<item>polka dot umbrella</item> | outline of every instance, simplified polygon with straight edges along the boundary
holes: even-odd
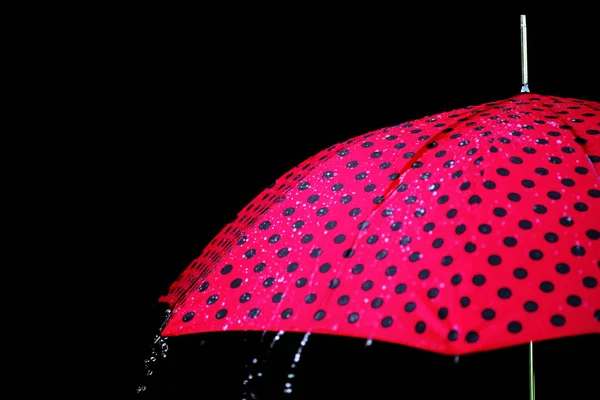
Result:
[[[181,275],[161,300],[170,304],[172,315],[161,334],[168,336],[227,330],[293,331],[341,335],[391,342],[449,355],[460,355],[549,339],[600,332],[600,247],[598,243],[600,224],[600,106],[597,102],[524,93],[508,99],[441,113],[365,134],[327,148],[294,168],[261,193],[228,224]]]
[[[287,331],[340,335],[383,341],[455,356],[563,337],[600,333],[600,230],[600,102],[531,94],[528,89],[525,19],[521,17],[523,82],[522,94],[506,99],[441,113],[373,131],[329,147],[295,167],[258,195],[218,234],[160,298],[171,310],[160,332],[165,337],[226,330]],[[530,398],[534,398],[533,366],[530,345]]]

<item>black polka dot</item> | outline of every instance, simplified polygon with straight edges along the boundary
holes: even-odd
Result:
[[[458,332],[455,330],[451,330],[448,334],[448,340],[452,341],[456,341],[458,338]]]
[[[540,250],[534,249],[529,252],[529,257],[533,260],[540,260],[543,258],[543,254]]]
[[[539,307],[537,303],[534,301],[528,301],[524,303],[524,309],[528,312],[533,312],[537,311]]]
[[[416,303],[412,302],[405,303],[404,310],[409,313],[414,311],[416,308]]]
[[[372,235],[367,238],[367,243],[371,245],[377,242],[378,240],[378,236],[376,235]]]
[[[510,174],[509,170],[508,170],[504,168],[498,168],[496,171],[499,175],[504,176],[508,176]]]
[[[233,267],[231,264],[227,264],[229,265],[225,265],[221,270],[221,274],[225,275],[230,273],[232,271]],[[255,250],[251,250],[254,251],[255,253]],[[246,258],[251,258],[249,257],[248,257]]]
[[[385,274],[387,276],[391,276],[395,275],[397,271],[397,267],[395,266],[391,266],[386,269]]]
[[[448,211],[446,215],[449,218],[453,218],[457,215],[457,211],[456,209],[452,209]]]
[[[527,230],[531,229],[533,225],[530,221],[526,220],[520,220],[518,224],[521,229]]]
[[[353,217],[358,216],[361,212],[360,208],[356,208],[352,209],[349,213],[350,216]]]
[[[319,257],[322,253],[322,249],[318,248],[316,248],[312,250],[311,249],[310,256],[313,258]]]
[[[462,224],[459,224],[455,229],[455,233],[460,235],[460,234],[464,233],[466,229],[466,225]]]
[[[583,285],[588,288],[595,288],[598,284],[598,282],[596,278],[592,277],[584,277],[583,280]]]
[[[351,195],[345,195],[340,199],[340,203],[342,204],[346,204],[353,200]],[[351,211],[350,215],[353,216]],[[354,211],[353,209],[352,211]],[[360,213],[360,210],[359,211]]]
[[[376,258],[377,260],[381,260],[383,259],[387,256],[388,252],[385,250],[381,250],[376,254]]]
[[[469,343],[475,343],[479,338],[479,337],[478,333],[474,331],[471,331],[467,333],[466,337],[466,341]]]
[[[494,319],[496,314],[494,310],[487,308],[489,309],[484,309],[481,314],[483,319],[488,320],[488,321]]]
[[[567,297],[567,304],[568,304],[573,307],[577,307],[581,305],[582,301],[580,297],[576,295],[571,295]]]
[[[345,241],[346,237],[344,234],[339,234],[341,235],[337,235],[334,239],[334,243],[339,244]]]
[[[517,240],[513,237],[505,237],[503,240],[504,245],[505,245],[508,247],[513,247],[517,244]]]
[[[339,278],[333,278],[329,283],[329,288],[333,289],[337,288],[340,284],[341,282]]]
[[[200,287],[199,287],[198,291],[201,292],[202,292],[208,289],[210,285],[209,282],[205,281],[205,283],[204,281]]]
[[[561,217],[559,220],[560,224],[564,226],[569,227],[573,225],[573,223],[574,223],[572,218],[568,216],[564,217]]]
[[[571,253],[575,256],[581,256],[585,255],[586,252],[584,248],[580,246],[573,246],[571,249]]]
[[[182,321],[185,323],[190,321],[194,318],[195,314],[194,312],[188,312],[182,317]]]
[[[541,290],[546,293],[549,293],[553,291],[554,289],[554,285],[552,282],[548,281],[545,281],[540,284],[540,290]]]
[[[238,288],[242,283],[242,279],[240,278],[236,278],[230,283],[230,287],[236,289],[234,288]]]
[[[491,233],[492,229],[490,225],[486,224],[481,224],[478,229],[480,233],[484,234],[488,234]]]
[[[430,299],[432,299],[438,296],[439,294],[439,289],[435,288],[430,288],[432,289],[429,289],[427,294]]]
[[[485,276],[484,276],[480,274],[476,274],[472,279],[472,281],[475,285],[480,286],[484,284],[485,284],[486,281]]]
[[[441,307],[438,311],[438,318],[442,320],[446,319],[448,315],[448,309],[445,307]]]
[[[372,301],[371,306],[373,308],[378,308],[382,306],[383,304],[383,299],[381,298],[376,298]]]
[[[513,272],[513,275],[518,279],[525,279],[527,276],[528,274],[526,269],[518,267],[520,268],[516,268]]]
[[[508,331],[512,333],[517,333],[521,332],[522,328],[521,322],[513,321],[508,324]]]
[[[502,260],[500,256],[496,255],[490,255],[488,258],[488,263],[493,266],[497,266],[497,265],[501,264]]]
[[[549,162],[553,164],[560,164],[562,163],[562,159],[561,159],[557,157],[551,156],[553,157],[549,157]]]
[[[355,323],[359,318],[359,314],[355,312],[354,312],[350,314],[347,319],[349,323]]]
[[[555,268],[557,272],[561,274],[565,274],[569,273],[570,269],[570,267],[568,264],[562,263],[558,263]]]
[[[462,281],[462,276],[460,274],[456,274],[451,278],[451,282],[453,285],[457,285],[461,283]]]
[[[335,221],[329,221],[325,226],[325,227],[327,230],[331,230],[335,228],[337,226],[337,222]]]
[[[345,258],[351,258],[354,254],[355,253],[354,249],[348,249],[344,251],[342,255],[344,259]]]
[[[594,229],[590,229],[586,231],[586,236],[590,239],[594,240],[598,240],[600,237],[600,233],[598,230]]]
[[[438,238],[434,240],[432,244],[432,247],[438,249],[436,248],[440,248],[443,245],[444,241],[442,238]]]
[[[522,185],[526,188],[533,188],[535,185],[535,183],[531,180],[526,179],[521,181]]]
[[[493,211],[494,215],[495,215],[499,217],[503,217],[507,215],[507,211],[505,209],[498,207],[496,209],[495,207]]]
[[[430,271],[427,269],[423,269],[418,273],[418,277],[423,280],[428,278],[430,275]]]
[[[343,295],[339,297],[337,303],[342,306],[343,306],[349,303],[350,299],[351,298],[347,295]]]
[[[308,282],[308,279],[303,277],[301,278],[299,278],[296,282],[296,287],[301,288],[305,286]]]
[[[552,324],[553,325],[559,327],[564,325],[566,321],[564,316],[557,314],[556,314],[552,316],[550,320]]]
[[[496,188],[496,184],[492,181],[485,181],[483,184],[483,186],[487,189],[492,189]]]
[[[209,305],[211,305],[217,302],[219,298],[219,296],[215,294],[216,295],[212,295],[207,299],[206,303]]]
[[[325,318],[326,314],[327,313],[323,310],[318,310],[314,315],[314,319],[318,321],[323,320]]]
[[[419,260],[421,258],[421,254],[419,252],[415,252],[415,253],[410,254],[409,259],[411,262],[415,262]]]
[[[364,265],[360,264],[356,264],[358,265],[353,266],[352,271],[353,274],[360,274],[364,269]]]
[[[517,202],[521,200],[521,196],[517,193],[509,193],[507,197],[508,197],[508,199],[512,201]]]
[[[364,282],[363,283],[361,286],[362,290],[367,291],[371,289],[372,289],[373,285],[374,285],[373,282],[374,281],[368,280]]]
[[[507,299],[511,297],[512,295],[512,293],[510,289],[506,288],[500,288],[498,291],[498,297],[500,297],[502,299]]]
[[[469,297],[465,296],[464,296],[460,298],[460,305],[464,308],[465,308],[469,306],[471,301]]]
[[[227,314],[227,309],[222,309],[218,311],[215,316],[217,318],[215,319],[220,319],[224,318]]]
[[[303,182],[298,185],[298,190],[305,190],[309,188],[310,186],[309,182]]]
[[[393,318],[388,316],[388,317],[383,318],[381,323],[382,327],[387,328],[392,325],[393,321]]]
[[[313,235],[311,234],[307,234],[302,237],[301,242],[305,244],[313,240]]]
[[[399,283],[395,288],[395,292],[398,294],[401,294],[407,291],[407,285],[403,283]]]
[[[268,277],[270,278],[265,279],[263,283],[264,287],[269,287],[273,285],[275,281],[276,280],[272,277]]]
[[[543,176],[549,175],[547,174],[549,173],[548,169],[541,167],[539,167],[535,169],[535,171],[538,175]]]
[[[423,334],[426,329],[426,325],[425,322],[421,321],[419,321],[415,326],[415,332],[419,334]]]

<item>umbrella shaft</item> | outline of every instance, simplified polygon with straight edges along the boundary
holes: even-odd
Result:
[[[521,36],[521,55],[522,77],[522,87],[521,92],[529,92],[528,85],[528,72],[527,49],[527,35],[526,16],[522,14],[520,18],[521,24],[520,22]]]

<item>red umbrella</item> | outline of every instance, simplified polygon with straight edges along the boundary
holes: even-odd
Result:
[[[600,103],[526,93],[508,99],[438,114],[391,127],[380,129],[335,145],[306,160],[261,193],[226,226],[183,273],[160,300],[169,303],[172,315],[161,334],[169,336],[224,330],[298,331],[351,336],[397,343],[450,355],[464,354],[555,338],[600,332],[600,248],[598,244],[600,220]]]

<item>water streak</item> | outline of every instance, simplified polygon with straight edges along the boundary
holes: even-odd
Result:
[[[291,365],[292,370],[294,370],[299,362],[301,358],[302,352],[307,343],[310,336],[312,332],[306,332],[294,357],[294,361]],[[292,372],[287,375],[288,380],[285,384],[284,393],[288,394],[293,392],[292,384],[292,380],[295,376],[295,373]]]
[[[150,356],[144,360],[144,366],[145,376],[149,377],[153,375],[155,370],[155,365],[159,359],[163,359],[167,357],[169,348],[167,343],[168,337],[161,336],[161,333],[171,316],[171,310],[166,310],[165,318],[159,329],[159,333],[155,335],[151,346]],[[141,394],[147,390],[147,385],[142,383],[136,387],[136,393]]]

